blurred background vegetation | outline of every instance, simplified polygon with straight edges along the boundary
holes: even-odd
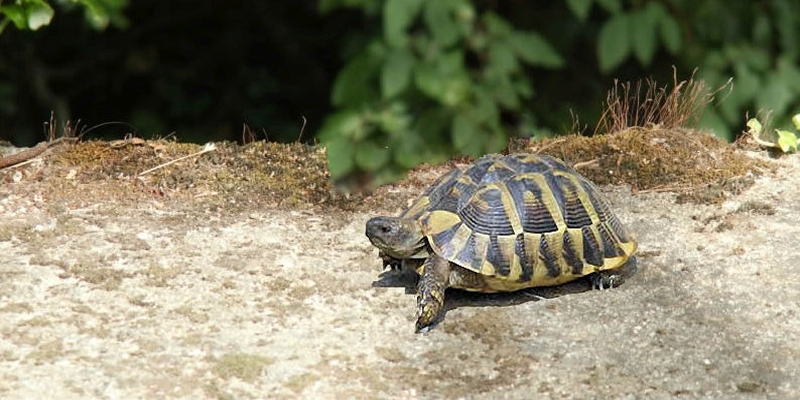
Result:
[[[439,161],[456,154],[476,155],[502,150],[510,137],[545,137],[572,132],[592,134],[608,91],[618,81],[652,78],[665,85],[694,76],[718,90],[699,123],[729,141],[742,131],[748,116],[769,114],[773,125],[789,125],[788,118],[800,108],[800,0],[725,1],[721,0],[570,0],[534,3],[526,0],[300,0],[289,2],[246,0],[227,2],[196,0],[0,0],[0,138],[25,147],[45,139],[43,125],[53,111],[58,121],[79,120],[87,127],[114,121],[91,131],[87,136],[115,139],[130,133],[146,138],[174,133],[182,141],[238,140],[302,141],[326,144],[333,178],[366,176],[374,183],[389,181],[422,161]]]

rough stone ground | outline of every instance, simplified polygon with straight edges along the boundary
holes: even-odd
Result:
[[[640,241],[640,272],[619,289],[585,292],[580,282],[563,289],[493,296],[449,292],[449,310],[443,322],[429,334],[413,335],[414,297],[408,278],[381,274],[381,263],[362,232],[370,215],[397,212],[395,207],[356,212],[291,209],[210,210],[183,208],[157,200],[93,202],[77,207],[60,199],[41,196],[34,181],[0,183],[0,398],[27,398],[501,398],[728,398],[800,398],[800,264],[797,253],[800,230],[800,155],[780,158],[781,170],[757,179],[754,186],[720,206],[676,204],[674,193],[632,193],[625,188],[605,189],[621,219],[637,233]],[[400,185],[383,193],[396,205],[416,197],[416,191]]]

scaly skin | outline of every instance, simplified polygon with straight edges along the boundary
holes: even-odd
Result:
[[[441,318],[444,306],[445,295],[445,291],[449,284],[449,279],[451,267],[449,261],[437,255],[433,254],[425,261],[422,274],[418,283],[417,312],[416,333],[426,332],[435,326]]]
[[[619,286],[625,282],[625,280],[636,273],[638,269],[636,256],[631,256],[624,265],[618,268],[610,270],[605,270],[597,272],[592,278],[592,288],[599,290],[614,288]]]

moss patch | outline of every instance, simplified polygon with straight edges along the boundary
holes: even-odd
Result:
[[[264,369],[274,362],[268,358],[256,355],[241,353],[225,354],[215,362],[213,370],[216,375],[223,379],[237,378],[247,382],[252,382],[261,375]]]
[[[228,142],[216,143],[214,150],[199,154],[203,148],[199,145],[165,140],[137,140],[109,142],[101,141],[81,142],[59,148],[44,166],[24,165],[26,180],[41,180],[38,194],[46,206],[73,209],[111,202],[163,205],[167,203],[172,207],[214,210],[250,210],[262,207],[363,209],[385,208],[393,188],[411,186],[420,191],[439,175],[456,164],[469,160],[462,158],[442,166],[423,165],[414,170],[406,179],[375,191],[371,196],[358,195],[338,196],[330,183],[325,148],[300,144],[281,144],[262,141],[241,145]],[[736,148],[712,136],[693,130],[652,126],[648,128],[629,128],[619,132],[588,137],[570,136],[540,141],[520,140],[511,142],[508,151],[547,154],[563,159],[597,184],[629,184],[634,190],[649,191],[701,192],[683,200],[713,204],[733,192],[726,187],[734,179],[771,168],[766,162],[755,160]],[[0,170],[0,180],[9,181],[12,170]],[[0,238],[11,238],[14,232],[0,232]],[[393,207],[404,207],[405,199],[399,199]],[[746,181],[737,190],[748,187]]]
[[[686,197],[686,201],[705,203],[716,203],[725,198],[725,193],[737,194],[751,185],[753,179],[736,179],[752,173],[758,174],[773,168],[769,163],[755,159],[717,138],[699,131],[682,129],[632,128],[612,134],[589,137],[574,136],[538,141],[516,141],[510,148],[510,152],[527,152],[551,155],[562,159],[574,166],[578,171],[597,184],[627,184],[637,191],[671,191],[680,193],[699,192],[693,197]]]
[[[71,209],[82,208],[101,202],[140,203],[153,200],[191,208],[230,209],[251,209],[261,207],[297,208],[335,205],[338,198],[330,185],[325,148],[296,144],[280,144],[261,141],[242,145],[228,142],[214,143],[215,149],[201,154],[202,145],[164,140],[150,140],[132,139],[123,141],[97,141],[81,142],[54,150],[43,166],[26,165],[22,167],[26,180],[42,182],[40,194],[45,204]],[[0,170],[0,180],[12,181],[13,170]]]

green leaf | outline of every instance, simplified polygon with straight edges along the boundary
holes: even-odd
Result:
[[[345,176],[353,171],[355,167],[354,158],[354,147],[353,143],[350,139],[343,137],[335,137],[325,143],[327,151],[327,155],[329,170],[332,179],[336,179]]]
[[[737,121],[741,121],[741,112],[739,106],[736,101],[729,101],[731,96],[736,100],[734,93],[732,95],[719,103],[717,109],[720,116],[730,125],[734,124]]]
[[[758,109],[771,110],[777,115],[783,116],[795,96],[789,86],[790,82],[780,79],[780,75],[772,75],[767,78],[767,82],[763,85],[756,98],[756,104]]]
[[[682,44],[682,35],[680,27],[676,21],[671,15],[665,13],[660,17],[659,24],[659,32],[665,47],[670,54],[675,54],[680,51]]]
[[[607,11],[612,14],[619,14],[622,10],[622,0],[596,0],[598,4],[599,4]]]
[[[491,90],[494,87],[486,88],[490,85],[481,85],[474,88],[474,94],[473,98],[475,99],[474,118],[494,128],[499,127],[500,117],[500,109],[498,104],[493,97]]]
[[[713,134],[715,136],[727,141],[731,141],[735,137],[733,132],[729,128],[727,123],[723,120],[715,109],[707,109],[702,115],[698,124],[699,127],[710,130]]]
[[[512,110],[517,110],[521,106],[519,97],[510,79],[506,77],[499,77],[492,80],[492,84],[491,91],[494,99],[504,108]]]
[[[393,146],[393,159],[398,165],[405,169],[410,169],[426,161],[426,145],[418,132],[407,132],[407,134]]]
[[[128,0],[72,0],[72,2],[81,4],[84,8],[84,19],[94,28],[100,30],[107,28],[109,24],[122,28],[128,27],[128,21],[125,17],[122,10],[128,5]]]
[[[356,147],[355,160],[357,166],[366,171],[376,171],[387,163],[390,158],[390,151],[384,146],[379,146],[371,141],[358,142]]]
[[[459,153],[475,156],[479,156],[483,151],[486,138],[473,120],[470,112],[466,111],[456,115],[453,121],[451,134],[454,147]]]
[[[340,0],[318,0],[318,11],[322,14],[326,14],[335,9],[341,6]]]
[[[408,39],[408,35],[407,31],[416,18],[420,11],[422,4],[422,0],[387,0],[384,6],[383,15],[384,37],[387,43],[393,47],[402,47],[406,45]]]
[[[498,129],[491,132],[487,132],[486,141],[484,145],[484,149],[477,155],[481,155],[487,153],[496,153],[500,152],[504,149],[508,149],[508,139],[504,131]]]
[[[797,151],[798,144],[798,140],[797,136],[793,133],[789,131],[776,129],[776,133],[778,134],[778,138],[777,143],[781,149],[784,153],[795,152]]]
[[[519,65],[518,63],[512,47],[507,41],[496,41],[495,43],[489,46],[489,67],[498,74],[503,75],[507,75],[519,70]]]
[[[407,103],[402,101],[394,101],[384,107],[374,118],[378,129],[389,134],[393,138],[404,136],[409,128],[412,119],[407,110]]]
[[[11,4],[6,6],[0,7],[0,12],[13,22],[18,29],[26,29],[28,26],[27,14],[25,9],[21,6],[15,4]]]
[[[320,131],[318,136],[323,143],[333,140],[338,137],[345,137],[354,140],[359,140],[366,136],[366,126],[365,119],[360,113],[353,109],[346,109],[336,113],[326,118]]]
[[[800,20],[800,8],[796,1],[774,1],[772,3],[775,9],[774,11],[773,26],[777,32],[777,36],[782,52],[796,62],[798,57],[798,34],[800,34],[798,27],[798,20]]]
[[[354,58],[340,71],[335,80],[331,93],[331,99],[334,106],[357,106],[374,101],[378,96],[372,83],[377,69],[376,65],[380,60],[365,53]]]
[[[486,12],[483,17],[484,23],[488,32],[490,36],[499,37],[504,37],[511,34],[514,30],[513,26],[507,21],[498,15],[492,12]]]
[[[747,63],[741,60],[736,60],[733,65],[735,90],[731,94],[736,96],[739,100],[737,106],[739,106],[747,102],[752,100],[761,88],[761,80],[759,75],[755,73],[748,67]]]
[[[391,53],[384,62],[380,77],[381,89],[382,96],[385,100],[391,98],[403,92],[409,86],[412,73],[416,60],[411,52],[406,49],[398,49]]]
[[[10,19],[6,18],[0,18],[0,36],[8,25],[11,21]]]
[[[753,17],[752,26],[752,36],[754,45],[762,47],[767,47],[772,45],[773,36],[772,38],[773,27],[770,19],[767,14],[759,13]]]
[[[439,72],[436,63],[426,62],[426,63],[418,63],[414,71],[415,85],[424,94],[432,98],[438,98],[446,85],[446,76]]]
[[[102,6],[102,1],[88,0],[77,0],[83,3],[86,9],[85,16],[86,20],[94,27],[97,29],[105,29],[110,22],[110,16],[107,10]]]
[[[793,125],[794,125],[796,129],[800,131],[800,114],[796,114],[791,118]]]
[[[452,0],[454,3],[452,7],[455,14],[455,20],[461,31],[461,37],[468,37],[472,35],[474,31],[476,13],[475,6],[471,0]]]
[[[453,50],[445,53],[441,53],[437,59],[437,68],[444,74],[451,76],[461,74],[466,72],[464,64],[464,51],[460,50]]]
[[[600,30],[598,41],[598,59],[600,68],[602,72],[606,73],[619,66],[629,55],[631,50],[629,22],[629,18],[627,14],[617,14],[606,21]]]
[[[749,129],[748,132],[754,135],[758,135],[762,132],[763,128],[762,124],[757,119],[753,118],[749,119],[746,124]]]
[[[441,107],[426,107],[415,121],[415,126],[413,131],[425,137],[426,145],[429,149],[433,143],[450,143],[447,130],[451,125],[452,116],[448,109]]]
[[[458,25],[455,20],[455,15],[456,7],[460,4],[451,0],[426,1],[423,13],[423,18],[435,42],[444,48],[450,47],[457,42],[460,37],[460,30]]]
[[[642,11],[630,14],[629,19],[630,27],[631,31],[630,35],[634,54],[640,63],[645,66],[649,66],[654,56],[657,47],[656,32],[658,17],[658,3],[650,3],[650,5]]]
[[[440,101],[447,106],[453,107],[465,101],[469,95],[472,82],[466,72],[455,76],[448,80],[444,91],[440,97]]]
[[[526,76],[521,76],[514,80],[513,84],[515,91],[518,95],[524,99],[528,99],[532,97],[534,93],[533,86],[531,80]]]
[[[467,44],[471,50],[472,50],[476,53],[481,53],[485,51],[492,41],[490,41],[489,36],[483,32],[478,30],[469,36]]]
[[[28,16],[28,27],[32,30],[38,30],[40,27],[48,25],[53,18],[54,12],[51,6],[47,3],[41,0],[30,0],[26,4]]]
[[[414,71],[415,85],[426,95],[449,107],[460,103],[468,97],[472,82],[463,64],[463,51],[453,51],[441,55],[431,62],[418,63]]]
[[[544,39],[539,33],[520,31],[516,31],[511,34],[508,41],[515,53],[525,62],[531,65],[540,66],[550,68],[559,68],[564,65],[564,61],[551,44]]]
[[[319,0],[318,5],[318,9],[321,14],[325,14],[337,9],[342,8],[360,8],[366,11],[373,8],[376,2],[375,0]]]
[[[566,2],[571,11],[581,22],[585,22],[587,19],[592,5],[594,1],[592,0],[567,0]]]

